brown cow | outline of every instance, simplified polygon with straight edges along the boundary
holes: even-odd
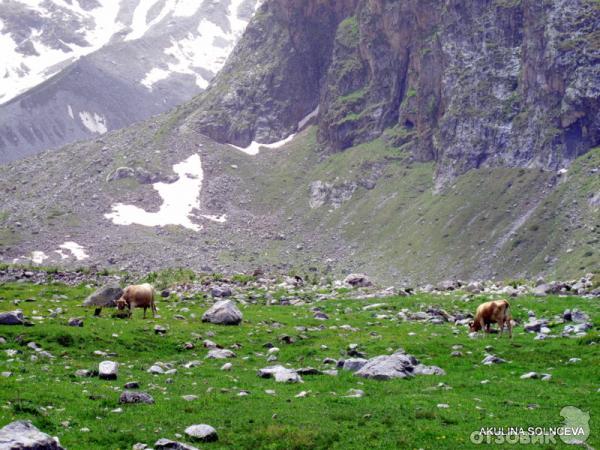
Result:
[[[490,301],[479,305],[476,311],[474,320],[469,324],[471,332],[476,332],[485,328],[485,333],[490,333],[490,324],[496,322],[499,327],[500,334],[504,333],[503,332],[504,325],[508,325],[509,337],[512,338],[512,319],[510,311],[510,306],[507,300],[501,299],[502,300]]]
[[[133,307],[144,308],[144,318],[146,318],[146,312],[147,308],[151,308],[153,316],[155,318],[156,309],[154,301],[154,287],[147,283],[146,284],[136,285],[131,285],[125,288],[121,297],[117,301],[117,306],[119,310],[123,310],[127,306],[129,310],[129,316],[131,317]]]

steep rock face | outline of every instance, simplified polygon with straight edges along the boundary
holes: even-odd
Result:
[[[364,0],[329,3],[274,0],[265,3],[229,62],[205,95],[198,97],[194,128],[222,142],[246,145],[252,141],[275,142],[298,130],[298,120],[319,105],[318,136],[322,148],[330,152],[340,151],[384,134],[388,141],[410,150],[417,161],[436,161],[437,188],[472,168],[502,166],[559,169],[600,142],[600,5],[590,0],[536,2],[532,0],[490,0],[469,3],[437,0]]]
[[[252,142],[270,143],[292,134],[298,127],[298,123],[317,106],[321,83],[330,62],[334,36],[339,22],[346,16],[352,13],[358,0],[272,0],[264,3],[259,9],[240,42],[217,77],[204,95],[200,95],[194,103],[199,112],[191,117],[191,122],[195,129],[208,135],[220,142],[246,146]]]

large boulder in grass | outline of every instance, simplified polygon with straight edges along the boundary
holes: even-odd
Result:
[[[237,325],[241,323],[243,318],[242,314],[233,301],[229,300],[221,300],[214,304],[210,309],[206,311],[202,317],[202,322],[209,322],[214,324],[231,325]]]
[[[394,378],[405,378],[417,375],[444,375],[445,373],[442,369],[436,366],[426,366],[420,363],[414,356],[402,352],[398,352],[391,355],[384,355],[378,356],[367,361],[355,374],[361,377],[379,380],[388,380]]]
[[[107,307],[109,308],[116,307],[116,301],[123,295],[123,289],[115,285],[109,285],[100,288],[90,295],[86,299],[83,303],[83,307],[95,307],[95,315],[99,315],[102,308]]]
[[[17,311],[5,312],[0,312],[0,325],[20,325],[24,324],[24,319],[22,311],[16,310]]]
[[[0,430],[0,449],[13,450],[65,450],[60,445],[58,439],[52,437],[42,432],[28,421],[23,421],[19,420],[8,424]]]

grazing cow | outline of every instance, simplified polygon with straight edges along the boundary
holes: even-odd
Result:
[[[503,300],[490,301],[479,305],[476,311],[474,320],[469,324],[471,332],[476,332],[485,328],[485,333],[490,333],[490,324],[496,322],[499,327],[500,334],[504,333],[503,332],[504,325],[508,325],[509,337],[512,338],[512,327],[509,301]]]
[[[153,316],[155,318],[156,309],[154,301],[154,287],[147,283],[146,284],[136,285],[131,285],[125,288],[121,297],[117,301],[117,306],[119,310],[123,310],[126,306],[129,310],[129,315],[131,318],[133,307],[144,308],[144,318],[146,318],[146,312],[147,308],[151,308]]]

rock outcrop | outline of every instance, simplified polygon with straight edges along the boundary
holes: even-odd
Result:
[[[411,152],[416,161],[437,161],[436,179],[438,187],[470,169],[481,167],[538,167],[556,170],[600,143],[600,66],[599,62],[600,5],[588,0],[538,2],[534,0],[469,2],[366,0],[324,1],[270,0],[263,4],[234,53],[213,84],[194,102],[198,110],[190,121],[195,128],[219,141],[246,147],[251,141],[272,142],[280,140],[297,131],[302,118],[318,107],[318,139],[324,151],[337,152],[380,136]]]

